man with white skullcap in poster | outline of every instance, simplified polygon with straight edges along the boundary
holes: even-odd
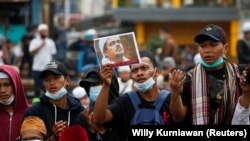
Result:
[[[119,36],[112,36],[114,37],[101,38],[99,41],[99,47],[101,52],[103,56],[102,60],[102,64],[115,64],[120,63],[125,61],[129,61],[129,59],[124,56],[124,49],[123,45]]]

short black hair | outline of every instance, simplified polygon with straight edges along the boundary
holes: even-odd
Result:
[[[154,55],[155,54],[150,53],[152,52],[146,51],[140,51],[139,54],[141,58],[144,57],[146,57],[150,59],[154,67],[158,67],[158,64]]]

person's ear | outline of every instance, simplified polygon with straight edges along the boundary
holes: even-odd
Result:
[[[223,54],[227,53],[228,49],[228,44],[227,43],[225,44],[224,45],[223,53],[225,53]]]
[[[65,86],[67,86],[68,85],[70,81],[70,77],[68,76],[66,76],[65,81]]]
[[[157,67],[155,67],[155,77],[158,77],[160,74],[160,69]]]

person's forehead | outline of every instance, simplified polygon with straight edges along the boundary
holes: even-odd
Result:
[[[107,42],[112,42],[113,41],[120,40],[119,36],[113,36],[115,37],[111,37],[107,39]]]
[[[139,64],[133,64],[131,65],[131,69],[139,68],[146,65],[149,66],[153,66],[152,62],[151,61],[148,57],[142,57],[141,59],[141,63]]]
[[[197,44],[200,44],[198,45],[205,44],[209,44],[218,43],[222,43],[222,42],[210,40],[206,40],[204,41],[203,41]]]
[[[22,138],[42,138],[43,137],[41,132],[38,131],[34,129],[29,129],[31,130],[26,130],[22,132]]]
[[[10,78],[0,78],[0,83],[9,82],[11,81]]]

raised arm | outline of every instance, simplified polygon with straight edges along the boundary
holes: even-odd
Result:
[[[112,78],[113,70],[111,65],[108,64],[101,67],[100,74],[102,78],[103,84],[102,88],[99,95],[98,95],[97,99],[95,103],[93,117],[94,122],[99,124],[107,122],[112,120],[113,118],[113,116],[109,109],[107,108],[108,104],[108,100],[110,88]]]
[[[183,72],[179,70],[175,70],[170,76],[169,78],[171,90],[171,93],[170,110],[172,114],[173,118],[176,122],[180,122],[183,121],[187,114],[187,107],[183,104],[181,96],[182,90],[183,92],[183,87],[185,79],[184,74]]]
[[[242,124],[245,125],[249,125],[250,123],[250,118],[249,120],[250,112],[250,106],[249,108],[250,102],[250,84],[246,82],[245,75],[246,77],[246,73],[244,70],[243,75],[240,79],[240,85],[242,90],[242,94],[239,98],[238,102],[235,109],[234,115],[232,120],[232,124],[234,125],[238,125]]]

